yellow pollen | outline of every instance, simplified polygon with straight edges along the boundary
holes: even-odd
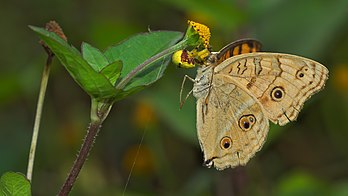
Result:
[[[193,27],[193,28],[199,35],[202,41],[203,39],[204,43],[204,47],[207,48],[209,47],[209,43],[211,34],[210,33],[210,29],[205,25],[188,20],[188,24]]]

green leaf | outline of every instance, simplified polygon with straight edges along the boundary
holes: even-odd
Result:
[[[110,63],[108,61],[101,51],[87,43],[83,42],[81,47],[82,51],[83,58],[89,63],[95,71],[100,71],[106,66]]]
[[[65,41],[55,34],[56,33],[49,32],[41,28],[30,26],[30,28],[38,34],[41,39],[45,42],[65,67],[78,84],[92,97],[98,99],[102,99],[111,98],[115,96],[116,90],[106,77],[102,74],[95,71],[92,66],[87,63],[85,59],[83,59],[79,51],[75,48],[71,46]]]
[[[97,49],[86,43],[82,44],[83,58],[78,50],[69,44],[54,33],[46,31],[42,28],[34,27],[30,26],[50,48],[58,58],[78,84],[92,97],[99,100],[112,98],[110,99],[119,100],[131,94],[141,90],[161,77],[166,67],[170,61],[170,55],[166,55],[151,63],[141,70],[127,83],[123,89],[116,89],[114,86],[116,82],[124,77],[140,64],[160,52],[172,46],[182,38],[182,33],[178,32],[164,31],[160,31],[140,34],[132,37],[125,41],[115,46],[109,48],[104,55]]]
[[[120,92],[118,92],[116,97],[115,98],[116,102],[117,100],[121,100],[130,95],[140,91],[144,89],[145,88],[147,87],[144,85],[142,86],[138,86],[125,90],[127,91],[121,90],[117,90]]]
[[[102,74],[107,78],[108,78],[110,82],[114,85],[119,77],[120,76],[123,65],[122,61],[116,61],[104,67],[101,71]]]
[[[135,76],[135,77],[131,79],[129,83],[125,86],[124,91],[128,91],[134,88],[141,86],[146,86],[151,84],[156,81],[162,77],[165,70],[168,64],[170,63],[171,59],[170,57],[165,57],[167,58],[162,59],[157,62],[156,62],[149,64],[147,68],[146,68]]]
[[[182,38],[182,32],[164,31],[156,31],[154,32],[144,33],[136,35],[118,44],[107,49],[104,54],[110,63],[117,60],[122,60],[124,66],[123,67],[120,78],[124,78],[128,74],[136,67],[142,63],[156,54],[172,46],[176,43]],[[123,90],[124,94],[136,92],[139,87],[148,85],[156,81],[162,76],[164,71],[170,60],[169,54],[168,56],[150,64],[141,71],[127,84]]]
[[[30,196],[31,194],[31,186],[29,180],[26,179],[24,175],[20,173],[11,172],[7,172],[1,176],[0,181],[0,196]]]

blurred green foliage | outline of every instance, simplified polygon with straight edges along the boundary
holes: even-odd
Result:
[[[101,49],[137,33],[152,30],[164,30],[185,31],[187,18],[207,25],[211,28],[213,49],[217,50],[233,40],[247,37],[258,38],[262,43],[265,51],[290,53],[314,59],[326,65],[330,71],[330,77],[324,90],[316,95],[306,103],[297,121],[284,127],[272,126],[265,147],[244,167],[219,171],[201,166],[203,159],[198,143],[195,126],[195,100],[191,96],[179,111],[179,95],[180,87],[184,74],[195,76],[195,70],[185,70],[169,65],[163,78],[146,90],[116,104],[103,126],[96,143],[71,195],[117,195],[122,193],[135,157],[134,149],[138,149],[142,136],[144,140],[126,191],[126,195],[172,195],[178,193],[184,195],[348,195],[348,127],[345,123],[348,118],[348,0],[327,1],[323,0],[263,0],[234,1],[222,0],[213,1],[207,0],[92,1],[50,1],[34,0],[18,2],[10,1],[1,2],[0,11],[1,34],[0,39],[0,125],[0,174],[10,170],[25,173],[41,74],[46,56],[35,35],[26,25],[42,26],[51,19],[56,20],[62,27],[70,43],[78,47],[83,40]],[[52,68],[45,102],[33,178],[33,195],[53,195],[57,193],[69,170],[87,127],[90,105],[89,98],[73,80],[56,59]],[[187,93],[192,86],[188,82],[184,88]]]

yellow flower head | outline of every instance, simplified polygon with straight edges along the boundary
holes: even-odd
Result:
[[[211,35],[208,27],[202,24],[194,22],[189,20],[188,23],[188,28],[184,37],[181,42],[177,44],[179,46],[177,51],[172,55],[172,62],[180,67],[185,68],[193,68],[197,65],[204,65],[207,57],[211,54],[210,50],[210,43],[209,45]]]
[[[204,45],[205,48],[208,49],[211,35],[210,33],[210,29],[205,25],[192,21],[188,20],[189,27],[190,25],[199,35],[201,40],[203,41]]]

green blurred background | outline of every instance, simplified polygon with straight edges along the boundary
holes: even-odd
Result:
[[[348,0],[244,0],[164,0],[130,1],[110,0],[100,1],[34,0],[29,1],[1,1],[0,12],[0,126],[0,174],[10,170],[26,173],[27,160],[41,75],[46,56],[38,42],[38,38],[26,25],[44,26],[47,21],[54,19],[61,25],[70,42],[78,48],[83,40],[103,50],[108,46],[116,43],[136,33],[152,30],[168,30],[185,31],[187,19],[203,23],[210,27],[212,33],[211,44],[215,50],[239,38],[251,37],[261,40],[265,51],[295,54],[313,59],[326,65],[330,71],[330,77],[324,90],[307,101],[297,121],[282,127],[272,125],[265,147],[244,167],[217,171],[202,166],[203,158],[196,135],[195,122],[195,99],[190,97],[183,108],[179,111],[179,92],[184,74],[194,77],[195,70],[179,69],[173,65],[169,66],[164,77],[151,87],[116,104],[105,122],[90,156],[81,173],[71,195],[118,195],[122,194],[140,142],[144,138],[125,195],[313,195],[348,195],[348,124],[348,71]],[[33,178],[33,195],[55,195],[64,181],[79,148],[89,121],[90,99],[72,79],[55,58],[49,81],[43,114]],[[191,89],[191,84],[187,83],[185,90]]]

